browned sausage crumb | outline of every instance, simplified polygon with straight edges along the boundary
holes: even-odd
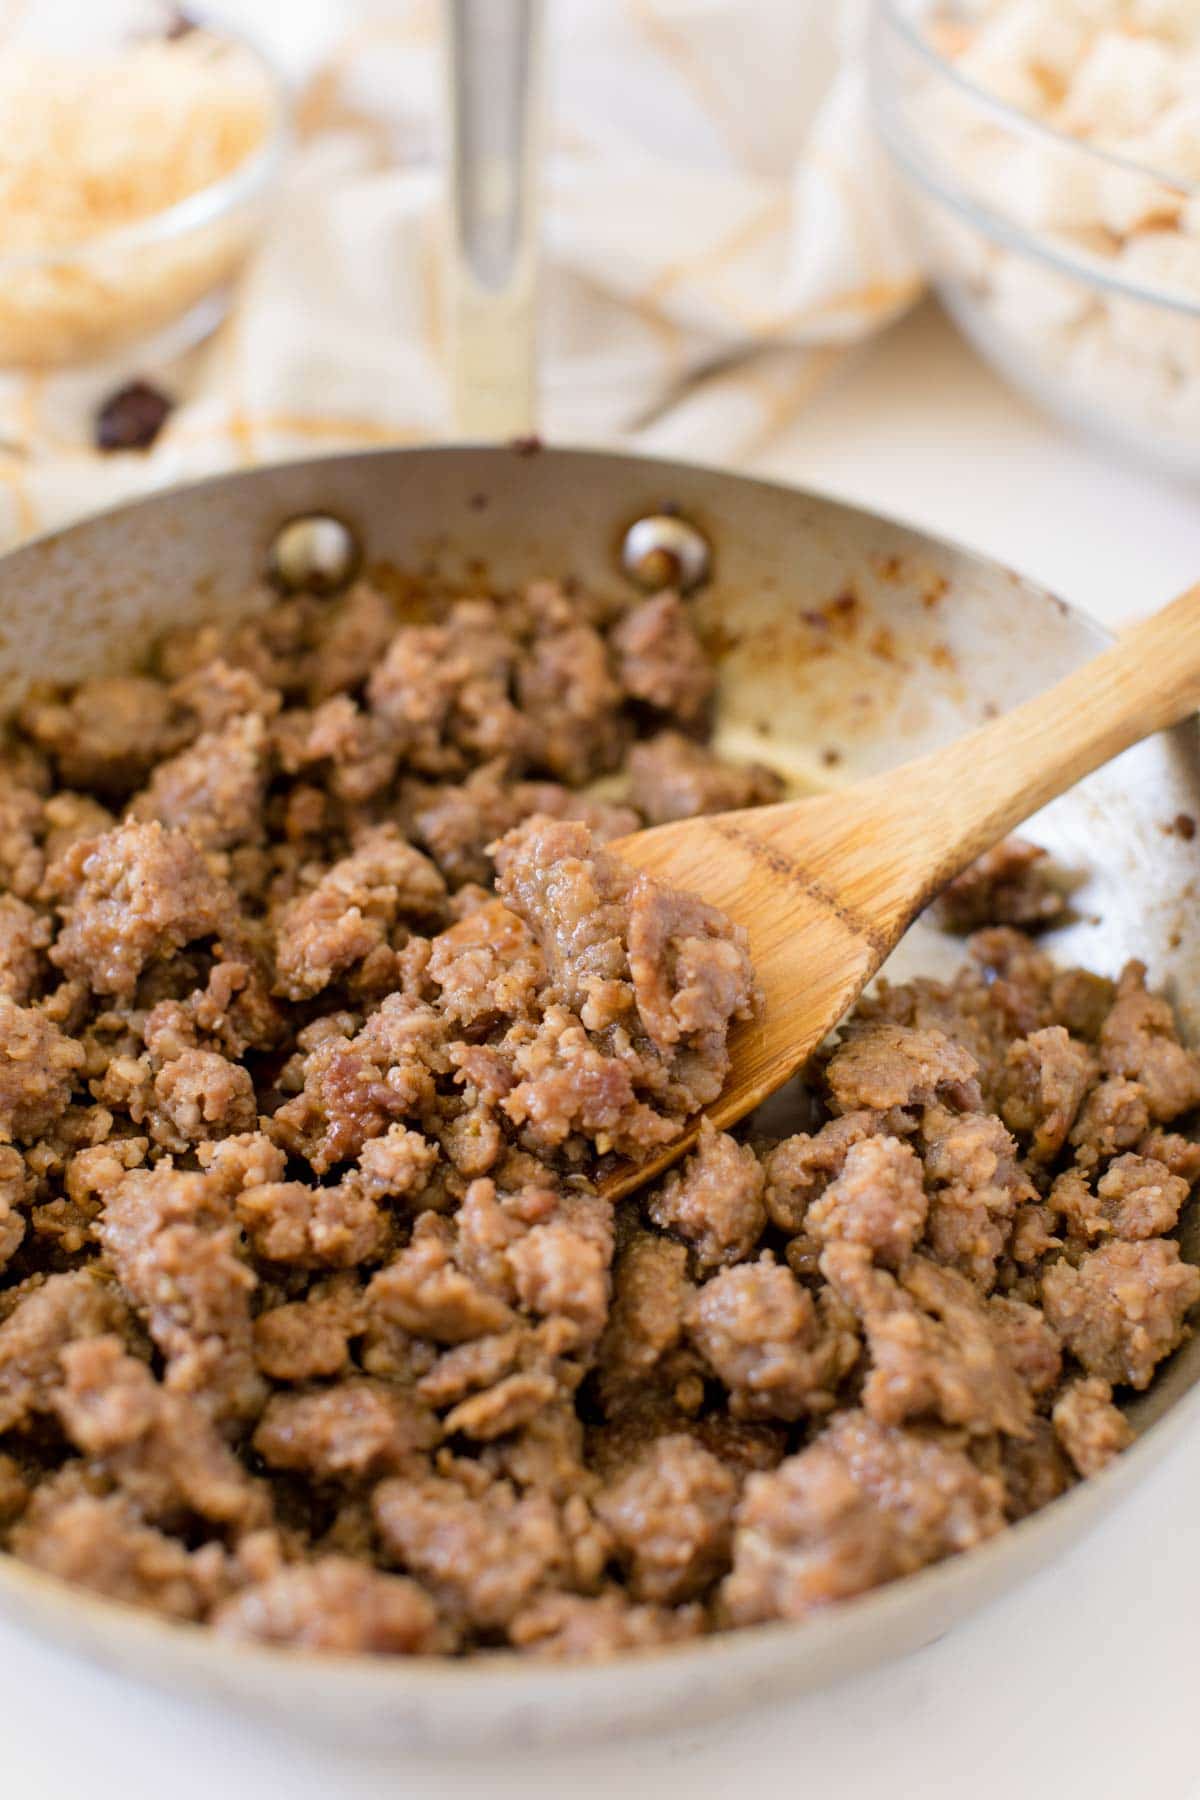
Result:
[[[1053,1428],[1079,1474],[1085,1477],[1096,1474],[1133,1441],[1133,1433],[1128,1421],[1113,1403],[1111,1384],[1095,1376],[1071,1382],[1056,1402],[1053,1411]]]
[[[761,765],[735,766],[720,759],[710,750],[678,731],[665,731],[631,749],[628,760],[630,800],[651,825],[674,820],[772,802],[783,797],[783,780]]]
[[[1115,1242],[1085,1255],[1076,1267],[1064,1259],[1048,1269],[1043,1286],[1043,1301],[1048,1319],[1086,1370],[1103,1379],[1140,1390],[1147,1387],[1158,1363],[1183,1339],[1186,1312],[1200,1299],[1200,1270],[1181,1260],[1177,1243],[1170,1239],[1153,1238],[1136,1242]]]
[[[1067,909],[1066,899],[1048,867],[1043,849],[1014,836],[987,852],[945,888],[935,904],[938,922],[950,931],[971,932],[984,926],[1003,925],[1034,929],[1061,921]]]
[[[0,754],[0,1546],[64,1580],[236,1638],[327,1652],[601,1658],[819,1608],[971,1547],[1100,1470],[1132,1436],[1121,1406],[1186,1335],[1200,1280],[1173,1237],[1200,1169],[1200,1148],[1181,1123],[1200,1098],[1200,1062],[1136,963],[1116,982],[1056,965],[1022,930],[1057,917],[1059,883],[1033,846],[1003,845],[953,886],[944,910],[973,935],[954,979],[879,986],[812,1066],[798,1129],[781,1140],[709,1128],[671,1174],[614,1212],[592,1185],[606,1158],[657,1149],[723,1085],[729,1029],[758,1003],[745,939],[711,908],[629,869],[605,845],[643,823],[775,800],[783,786],[769,770],[729,765],[703,740],[715,676],[678,595],[622,604],[546,581],[503,596],[405,593],[402,617],[382,589],[360,580],[341,596],[275,599],[249,619],[174,631],[141,673],[30,693]]]

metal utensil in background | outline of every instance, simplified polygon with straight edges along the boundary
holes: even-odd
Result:
[[[500,440],[532,432],[535,421],[538,119],[543,25],[541,0],[444,0],[450,126],[445,271],[454,436],[460,440]]]

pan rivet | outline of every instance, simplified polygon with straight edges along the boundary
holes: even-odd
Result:
[[[707,580],[711,570],[712,554],[709,542],[699,530],[684,518],[663,513],[643,517],[630,526],[622,542],[621,559],[624,572],[647,593],[673,586],[685,594]]]
[[[343,521],[333,515],[311,514],[293,518],[280,527],[272,543],[269,555],[269,573],[272,581],[286,592],[304,591],[319,594],[331,594],[345,587],[357,572],[361,558],[360,546],[354,534]]]

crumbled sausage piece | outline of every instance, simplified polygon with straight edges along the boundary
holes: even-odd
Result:
[[[38,897],[44,874],[46,858],[38,840],[44,821],[43,802],[39,794],[16,778],[10,770],[0,765],[0,883],[15,896],[28,900]]]
[[[411,834],[433,859],[448,882],[457,887],[469,882],[489,883],[493,872],[488,846],[520,822],[526,814],[518,805],[513,783],[507,779],[505,760],[483,764],[469,773],[464,781],[438,784],[414,784],[409,792],[409,813]],[[543,810],[535,805],[528,812]]]
[[[268,991],[263,963],[257,955],[249,953],[214,961],[205,984],[194,989],[182,1003],[164,999],[151,1007],[143,1030],[148,1050],[168,1061],[192,1044],[215,1049],[228,1058],[239,1059],[251,1050],[268,1051],[275,1049],[287,1030],[283,1013]]]
[[[910,1253],[924,1223],[927,1209],[920,1164],[911,1146],[894,1137],[880,1136],[849,1146],[841,1171],[806,1211],[805,1231],[822,1243],[838,1240],[865,1245],[876,1259],[887,1265],[900,1265]]]
[[[1002,1430],[1019,1437],[1027,1432],[1032,1409],[1029,1392],[979,1295],[963,1275],[914,1256],[897,1278],[871,1265],[869,1251],[858,1245],[834,1242],[823,1253],[820,1268],[840,1296],[860,1317],[870,1352],[871,1368],[863,1393],[863,1407],[885,1426],[928,1415],[980,1432]]]
[[[618,680],[628,695],[693,726],[702,722],[716,683],[716,672],[705,654],[679,594],[666,589],[633,607],[612,631],[611,642],[616,655]]]
[[[562,1586],[572,1572],[572,1552],[556,1507],[540,1492],[518,1497],[506,1483],[493,1483],[477,1495],[451,1479],[428,1477],[414,1480],[393,1477],[376,1487],[372,1503],[376,1525],[390,1554],[427,1586],[450,1621],[484,1631],[504,1627],[542,1586]]]
[[[937,1030],[918,1030],[881,1022],[854,1028],[837,1047],[824,1075],[835,1111],[843,1114],[865,1109],[877,1111],[943,1102],[966,1112],[980,1109],[976,1062],[969,1052]]]
[[[490,1388],[466,1398],[446,1414],[443,1423],[447,1433],[457,1433],[484,1442],[503,1437],[533,1422],[557,1396],[559,1389],[556,1379],[546,1369],[515,1370]]]
[[[1084,1255],[1077,1268],[1062,1259],[1048,1270],[1043,1281],[1043,1305],[1047,1318],[1089,1374],[1141,1390],[1147,1387],[1158,1363],[1178,1346],[1185,1334],[1184,1316],[1200,1297],[1200,1271],[1180,1258],[1178,1245],[1172,1240],[1154,1238],[1138,1242],[1115,1242]]]
[[[1062,1026],[1052,1026],[1012,1043],[1007,1053],[1001,1113],[1007,1127],[1019,1136],[1031,1140],[1030,1153],[1035,1162],[1046,1163],[1054,1158],[1064,1143],[1086,1093],[1098,1073],[1096,1058],[1089,1047],[1072,1039]]]
[[[511,1481],[521,1490],[543,1491],[554,1501],[563,1502],[575,1496],[589,1497],[599,1483],[596,1474],[584,1467],[584,1432],[572,1402],[559,1394],[553,1402],[542,1407],[536,1416],[514,1433],[488,1446],[484,1453],[486,1465],[502,1478]]]
[[[348,1557],[329,1555],[310,1563],[287,1567],[243,1589],[216,1609],[212,1621],[215,1630],[225,1637],[304,1649],[345,1653],[426,1654],[446,1647],[432,1602],[416,1583],[404,1577],[382,1573]]]
[[[643,877],[636,878],[629,895],[628,954],[635,1004],[644,1029],[656,1048],[691,1052],[684,1091],[687,1108],[716,1099],[729,1066],[724,1039],[732,1020],[752,1018],[760,1006],[744,931],[706,903]]]
[[[142,1362],[127,1354],[118,1336],[104,1335],[71,1343],[60,1352],[63,1383],[50,1394],[51,1402],[70,1440],[90,1461],[132,1499],[141,1515],[155,1524],[179,1527],[196,1515],[221,1526],[251,1529],[266,1522],[269,1510],[266,1498],[218,1433],[210,1418],[191,1396],[162,1388]]]
[[[722,1587],[722,1602],[731,1623],[741,1626],[775,1618],[800,1618],[817,1607],[855,1595],[979,1543],[1003,1528],[1002,1485],[996,1477],[982,1474],[965,1454],[852,1411],[839,1414],[811,1446],[769,1473],[750,1475],[736,1515],[733,1570]]]
[[[987,1302],[987,1317],[992,1333],[1019,1379],[1034,1397],[1038,1398],[1054,1388],[1062,1372],[1061,1345],[1058,1336],[1039,1309],[1019,1299],[996,1294]]]
[[[1154,1128],[1135,1146],[1139,1155],[1165,1165],[1171,1175],[1179,1177],[1185,1181],[1190,1189],[1200,1178],[1200,1144],[1180,1134]]]
[[[365,1143],[359,1157],[356,1182],[364,1196],[376,1201],[384,1199],[416,1201],[426,1186],[438,1159],[437,1148],[417,1131],[396,1123],[382,1135]]]
[[[534,1014],[546,978],[544,959],[527,925],[502,903],[493,900],[470,913],[433,938],[428,967],[429,980],[440,990],[441,1006],[458,1025],[474,1030],[495,1025],[506,1019]]]
[[[1062,1025],[1072,1037],[1095,1047],[1098,1043],[1102,1027],[1115,999],[1116,984],[1109,979],[1081,969],[1056,971],[1051,984],[1051,1009],[1055,1022]]]
[[[1067,909],[1065,896],[1046,866],[1046,851],[1018,837],[1010,837],[983,855],[944,888],[936,901],[937,922],[945,929],[963,933],[973,932],[984,926],[1012,926],[1032,929],[1060,922]]]
[[[130,997],[138,977],[151,958],[167,956],[196,941],[232,932],[237,922],[237,903],[229,887],[212,873],[189,835],[154,822],[127,824],[99,838],[78,843],[65,859],[69,869],[69,897],[63,909],[65,923],[49,955],[65,975],[85,978],[97,993]]]
[[[1117,1076],[1103,1079],[1088,1093],[1069,1134],[1080,1164],[1090,1167],[1138,1144],[1151,1125],[1147,1091],[1141,1083]]]
[[[34,743],[53,759],[61,783],[66,787],[93,790],[103,796],[119,797],[131,792],[162,757],[172,754],[187,733],[170,693],[158,682],[142,675],[95,677],[82,682],[68,698],[35,690],[22,706],[19,723]]]
[[[305,1060],[303,1090],[274,1113],[270,1127],[272,1136],[292,1154],[303,1156],[320,1175],[337,1163],[360,1156],[367,1142],[384,1135],[396,1120],[421,1115],[434,1098],[434,1072],[444,1067],[447,1023],[428,1006],[395,993],[388,996],[359,1032],[347,1040],[335,1032],[318,1043]]]
[[[643,1460],[599,1494],[594,1505],[598,1516],[612,1533],[619,1556],[628,1567],[630,1590],[636,1600],[673,1604],[701,1592],[728,1566],[737,1483],[728,1468],[693,1438],[680,1434],[657,1438]]]
[[[414,1453],[430,1449],[440,1435],[432,1412],[409,1391],[372,1379],[347,1379],[325,1389],[273,1395],[259,1419],[253,1438],[254,1449],[271,1468],[302,1471],[319,1479],[360,1479],[379,1476],[399,1469]]]
[[[774,772],[759,764],[733,765],[723,761],[702,745],[677,731],[663,731],[653,738],[632,748],[628,757],[630,803],[652,824],[766,804],[783,798],[785,784]]]
[[[515,1270],[508,1253],[531,1228],[554,1219],[559,1205],[555,1186],[549,1182],[518,1186],[514,1192],[502,1192],[492,1178],[480,1178],[470,1183],[455,1216],[455,1257],[461,1267],[487,1290],[512,1303],[516,1296]]]
[[[577,1662],[603,1661],[626,1651],[647,1649],[683,1641],[699,1634],[705,1628],[702,1610],[694,1604],[671,1608],[631,1604],[622,1592],[610,1590],[592,1597],[553,1591],[540,1594],[514,1618],[509,1628],[509,1639],[516,1647],[544,1659]]]
[[[265,684],[249,669],[234,666],[219,656],[189,671],[170,688],[172,701],[194,717],[201,733],[216,732],[239,717],[254,714],[269,720],[281,709],[282,697],[276,689]]]
[[[1054,1431],[1078,1473],[1086,1478],[1096,1474],[1133,1441],[1133,1431],[1127,1419],[1113,1403],[1111,1384],[1093,1375],[1070,1383],[1054,1405],[1052,1416]]]
[[[810,1205],[823,1193],[829,1182],[842,1173],[850,1147],[877,1135],[881,1127],[881,1115],[867,1111],[855,1111],[827,1121],[815,1134],[799,1133],[783,1140],[768,1153],[763,1164],[766,1172],[765,1203],[771,1223],[792,1235],[802,1230]]]
[[[520,1362],[525,1335],[519,1327],[498,1333],[467,1341],[442,1352],[429,1370],[416,1384],[418,1394],[434,1408],[455,1405],[474,1393],[488,1389],[509,1376]]]
[[[428,775],[462,774],[470,764],[483,762],[501,752],[518,760],[532,741],[531,721],[508,698],[517,656],[517,643],[502,629],[497,610],[487,602],[462,602],[441,625],[402,625],[368,676],[366,692],[370,709],[388,725],[399,758],[411,769]]]
[[[604,801],[551,781],[514,781],[506,777],[505,760],[499,759],[471,771],[462,783],[427,784],[414,782],[407,788],[412,835],[431,855],[452,886],[490,882],[494,873],[490,845],[522,822],[536,814],[584,822],[598,844],[637,830],[641,821],[634,809]]]
[[[675,1231],[691,1246],[698,1268],[706,1270],[741,1261],[751,1254],[767,1221],[762,1196],[765,1184],[764,1169],[751,1148],[716,1130],[705,1120],[702,1124],[697,1150],[679,1170],[672,1170],[648,1203],[650,1218],[662,1229]]]
[[[1011,1231],[1021,1208],[1037,1202],[1037,1190],[1018,1164],[1017,1146],[998,1118],[988,1114],[957,1115],[940,1108],[926,1108],[922,1124],[925,1176],[929,1197],[926,1245],[934,1259],[959,1270],[984,1292],[992,1287],[998,1259],[1009,1244]]]
[[[398,920],[438,918],[445,893],[444,882],[430,861],[405,841],[394,825],[384,824],[367,833],[352,854],[332,866],[309,893],[292,903],[277,924],[276,965],[280,992],[294,1001],[313,996],[385,942]]]
[[[299,674],[309,703],[315,705],[329,696],[360,688],[385,654],[398,625],[395,609],[388,595],[366,581],[355,581],[340,595],[318,609],[316,637],[300,667]]]
[[[500,894],[532,929],[541,946],[554,990],[592,1032],[621,1021],[638,1024],[661,1054],[694,1049],[688,1068],[688,1098],[694,1105],[714,1098],[726,1071],[723,1038],[732,1018],[749,1016],[756,1000],[744,938],[711,908],[627,870],[604,850],[591,844],[586,826],[538,820],[502,841],[496,852]]]
[[[69,1485],[65,1490],[52,1481],[39,1488],[11,1535],[12,1554],[49,1574],[102,1595],[139,1606],[173,1619],[194,1620],[204,1617],[228,1589],[225,1553],[219,1544],[211,1541],[190,1552],[181,1541],[143,1522],[129,1499],[118,1493],[100,1497]]]
[[[287,1161],[277,1146],[261,1131],[250,1131],[225,1137],[214,1142],[202,1142],[197,1148],[197,1159],[223,1196],[231,1199],[247,1188],[283,1178]]]
[[[236,1214],[256,1254],[269,1261],[310,1269],[350,1268],[379,1259],[388,1241],[388,1224],[378,1205],[349,1178],[335,1186],[309,1187],[300,1182],[271,1182],[245,1188],[236,1199]]]
[[[60,1380],[59,1359],[67,1345],[123,1329],[129,1310],[115,1289],[84,1269],[50,1276],[42,1283],[18,1291],[15,1305],[0,1325],[0,1433],[36,1414],[49,1410],[54,1389]]]
[[[217,657],[234,669],[248,671],[262,685],[291,693],[304,692],[306,655],[319,633],[319,621],[328,615],[328,603],[320,604],[310,595],[289,596],[262,606],[265,596],[260,592],[252,597],[258,604],[242,619],[210,620],[198,625],[178,627],[164,635],[155,649],[154,666],[166,681],[176,684],[209,667]]]
[[[251,713],[234,717],[220,729],[202,734],[194,743],[174,757],[157,765],[148,786],[129,803],[128,818],[144,821],[156,820],[169,827],[182,830],[203,850],[226,850],[261,836],[267,775],[267,734],[260,714]]]
[[[1165,998],[1145,992],[1145,966],[1138,962],[1128,963],[1119,981],[1116,1001],[1102,1028],[1100,1041],[1101,1057],[1106,1073],[1138,1082],[1144,1090],[1151,1118],[1157,1123],[1168,1122],[1200,1102],[1200,1056],[1179,1044],[1173,1011]]]
[[[174,1135],[155,1134],[172,1149],[182,1150],[193,1144],[254,1130],[258,1115],[253,1081],[245,1068],[216,1053],[198,1049],[185,1049],[178,1057],[166,1063],[154,1079],[154,1093],[158,1111]]]
[[[539,636],[517,670],[517,693],[521,711],[532,730],[530,761],[559,779],[577,786],[617,766],[629,732],[621,711],[622,693],[610,670],[605,642],[593,628],[580,622]]]
[[[1038,1511],[1069,1490],[1075,1481],[1074,1471],[1049,1420],[1039,1416],[1032,1421],[1031,1436],[1022,1439],[1003,1437],[999,1439],[998,1470],[1005,1485],[1005,1516],[1013,1524]]]
[[[21,1007],[31,1000],[41,985],[45,968],[44,953],[52,938],[51,921],[12,893],[0,893],[0,993]]]
[[[350,1288],[336,1284],[346,1279],[338,1276],[329,1287],[315,1289],[302,1301],[285,1303],[260,1313],[253,1324],[254,1357],[260,1371],[274,1381],[297,1382],[340,1375],[350,1363],[350,1339],[363,1329],[359,1290],[352,1277]]]
[[[22,1155],[10,1146],[0,1146],[0,1271],[11,1260],[25,1237],[26,1227],[24,1211],[34,1193],[34,1185]]]
[[[160,1165],[154,1169],[129,1171],[109,1193],[99,1225],[101,1241],[123,1288],[167,1361],[166,1386],[199,1397],[219,1422],[243,1420],[258,1413],[264,1397],[262,1380],[254,1366],[250,1299],[258,1279],[238,1251],[237,1233],[226,1198],[213,1178]]]
[[[28,1142],[44,1134],[65,1111],[86,1059],[82,1044],[66,1036],[39,1011],[19,1006],[5,995],[0,995],[0,1142]]]
[[[678,1134],[678,1122],[662,1116],[649,1102],[638,1099],[633,1078],[640,1065],[632,1058],[607,1055],[595,1043],[572,1013],[561,1007],[551,1006],[538,1026],[514,1027],[504,1039],[518,1080],[500,1103],[504,1114],[521,1132],[521,1141],[542,1154],[551,1155],[578,1135],[589,1141],[599,1155],[613,1151],[640,1159]]]
[[[698,1350],[730,1391],[730,1409],[735,1417],[793,1419],[830,1411],[837,1385],[857,1358],[859,1345],[852,1332],[826,1326],[810,1294],[786,1267],[765,1259],[721,1271],[697,1291],[686,1312],[687,1329]]]
[[[595,1343],[603,1329],[608,1309],[609,1287],[608,1273],[612,1250],[611,1234],[605,1222],[595,1229],[569,1216],[534,1225],[511,1245],[507,1253],[518,1300],[524,1309],[535,1315],[570,1320],[583,1344]]]
[[[614,1267],[613,1294],[606,1331],[598,1349],[600,1390],[610,1408],[644,1391],[665,1358],[678,1347],[683,1337],[684,1317],[691,1290],[687,1277],[687,1255],[685,1247],[641,1231],[630,1240]]]
[[[325,701],[311,712],[299,711],[284,713],[274,726],[274,741],[284,771],[292,776],[325,764],[328,792],[337,800],[353,804],[364,803],[387,788],[396,772],[397,752],[388,729],[379,719],[364,711],[344,693]]]
[[[478,1285],[453,1262],[449,1244],[437,1216],[426,1213],[418,1219],[411,1241],[391,1263],[372,1277],[365,1299],[368,1315],[375,1314],[406,1331],[439,1343],[455,1344],[503,1330],[513,1321],[510,1308]]]
[[[1078,1235],[1092,1239],[1107,1236],[1130,1240],[1155,1238],[1173,1230],[1190,1189],[1187,1181],[1171,1173],[1164,1164],[1140,1155],[1124,1154],[1114,1159],[1098,1181],[1093,1195],[1085,1176],[1078,1170],[1068,1171],[1058,1178],[1051,1192],[1051,1204],[1061,1212]]]
[[[1036,1030],[1055,1022],[1053,1001],[1056,973],[1052,959],[1027,936],[1008,926],[994,926],[974,933],[967,941],[968,952],[987,978],[988,1002],[1005,1037],[1027,1036]]]
[[[599,1029],[630,1011],[627,899],[636,877],[603,850],[593,853],[586,828],[576,823],[536,819],[496,845],[499,892],[515,913],[532,929],[542,949],[556,996],[578,1013],[588,1029]]]

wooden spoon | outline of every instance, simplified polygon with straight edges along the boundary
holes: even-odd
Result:
[[[1200,588],[1199,584],[1052,688],[944,748],[835,794],[674,822],[619,839],[609,847],[625,861],[711,902],[744,928],[765,1002],[760,1018],[731,1032],[729,1080],[707,1116],[720,1127],[742,1118],[793,1075],[850,1008],[916,916],[948,881],[1042,806],[1140,739],[1180,721],[1200,706]],[[605,1194],[619,1198],[671,1164],[696,1139],[700,1118],[646,1164],[618,1166],[602,1183]]]

